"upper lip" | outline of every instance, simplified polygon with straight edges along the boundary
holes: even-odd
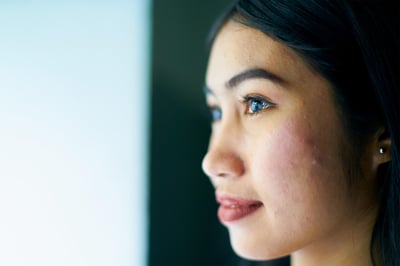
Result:
[[[217,202],[223,206],[232,207],[250,206],[257,205],[262,205],[262,202],[257,200],[243,198],[238,196],[233,196],[228,194],[222,193],[216,193],[216,198]]]

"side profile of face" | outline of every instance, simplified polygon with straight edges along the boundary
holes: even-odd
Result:
[[[213,116],[212,131],[208,151],[203,161],[203,170],[209,177],[216,191],[216,197],[220,205],[217,216],[229,231],[231,243],[236,253],[245,258],[264,260],[284,256],[300,250],[324,252],[328,250],[343,248],[342,244],[351,236],[359,221],[370,215],[374,205],[373,189],[367,184],[361,184],[363,193],[357,194],[349,187],[349,142],[343,127],[330,83],[312,69],[293,51],[259,31],[230,20],[220,31],[215,40],[210,55],[206,78],[206,100]],[[363,174],[373,176],[373,163],[365,155]]]

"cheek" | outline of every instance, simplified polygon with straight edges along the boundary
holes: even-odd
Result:
[[[302,129],[289,124],[282,127],[278,130],[272,131],[268,136],[260,137],[257,145],[258,149],[257,156],[254,156],[253,162],[256,162],[255,168],[259,168],[262,172],[266,173],[267,177],[275,179],[284,177],[286,172],[286,174],[291,172],[301,174],[304,170],[310,166],[316,166],[321,163],[317,155],[316,147],[317,147],[316,141],[307,130]]]
[[[335,194],[339,188],[336,180],[341,168],[340,162],[334,159],[337,158],[331,154],[334,144],[325,141],[323,137],[313,132],[311,128],[302,123],[288,123],[271,133],[263,139],[260,138],[257,145],[259,147],[252,160],[252,176],[254,176],[261,197],[268,202],[274,202],[275,210],[277,213],[288,204],[297,205],[310,205],[304,207],[311,207],[316,201],[316,197],[320,198],[322,192],[328,197]]]

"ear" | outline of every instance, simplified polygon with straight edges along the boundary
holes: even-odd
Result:
[[[387,128],[380,128],[376,133],[374,136],[374,145],[373,158],[374,166],[378,167],[380,165],[391,161],[391,139],[386,129]]]

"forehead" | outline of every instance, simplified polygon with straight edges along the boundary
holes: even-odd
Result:
[[[233,21],[229,21],[219,32],[213,44],[210,55],[206,78],[206,83],[211,88],[221,87],[228,79],[238,73],[250,68],[263,68],[286,78],[288,82],[291,80],[301,81],[298,79],[305,79],[304,72],[310,72],[308,68],[299,56],[295,54],[292,50],[271,38],[262,32]]]

